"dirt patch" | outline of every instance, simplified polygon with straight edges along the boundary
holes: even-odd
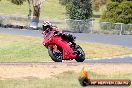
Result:
[[[70,71],[81,72],[81,70],[84,66],[88,68],[88,72],[89,71],[99,74],[107,75],[118,74],[123,74],[132,73],[132,64],[114,64],[110,63],[108,64],[85,64],[69,63],[60,63],[56,64],[32,64],[26,65],[28,64],[24,65],[0,65],[0,79],[18,79],[22,78],[26,79],[35,78],[43,79],[49,77],[53,77],[53,75],[56,75],[62,73],[66,71]]]

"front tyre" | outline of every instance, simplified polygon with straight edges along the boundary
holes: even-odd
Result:
[[[78,62],[83,62],[85,59],[85,54],[82,48],[78,45],[76,47],[77,53],[78,51],[76,58],[74,59]]]
[[[53,61],[58,62],[62,62],[62,53],[59,49],[57,52],[53,50],[55,49],[51,46],[50,47],[49,45],[48,50],[49,55]]]

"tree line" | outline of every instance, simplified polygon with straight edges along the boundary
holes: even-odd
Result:
[[[101,22],[105,22],[118,23],[126,23],[124,24],[132,23],[132,0],[59,0],[60,4],[64,5],[66,6],[67,14],[68,14],[70,19],[81,19],[81,20],[90,18],[93,15],[92,10],[98,11],[102,5],[106,5],[106,11],[104,11],[101,17]]]
[[[91,10],[99,10],[99,9],[102,5],[107,4],[106,7],[106,12],[105,10],[101,18],[102,23],[103,22],[105,21],[106,22],[110,22],[115,23],[119,22],[129,24],[127,23],[132,23],[132,1],[130,0],[59,0],[59,3],[66,6],[66,15],[71,19],[81,20],[85,20],[91,18],[93,15],[93,11]],[[22,5],[24,2],[28,2],[29,8],[28,18],[30,19],[31,16],[36,17],[34,18],[38,21],[39,19],[41,6],[44,0],[7,0],[17,5]],[[106,2],[110,1],[109,2],[109,3]]]

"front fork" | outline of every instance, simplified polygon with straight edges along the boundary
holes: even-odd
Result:
[[[69,42],[71,43],[70,46],[73,50],[74,51],[76,51],[76,46],[77,46],[75,42]]]

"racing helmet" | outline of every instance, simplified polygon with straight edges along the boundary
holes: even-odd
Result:
[[[48,21],[44,21],[42,27],[43,25],[43,31],[44,31],[51,26],[53,25],[49,22]]]

